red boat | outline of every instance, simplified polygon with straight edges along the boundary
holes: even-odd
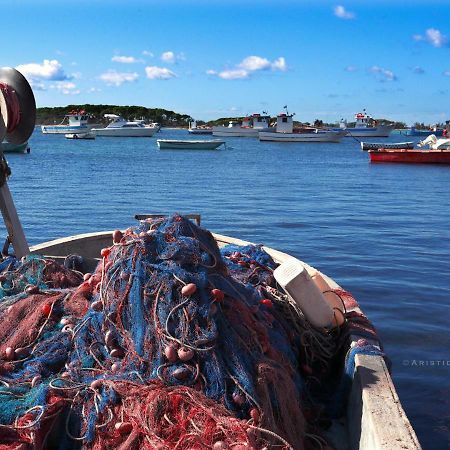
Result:
[[[382,149],[370,150],[368,151],[371,162],[388,162],[411,163],[421,163],[444,164],[450,164],[450,150],[433,150],[401,149],[388,149],[380,148]]]

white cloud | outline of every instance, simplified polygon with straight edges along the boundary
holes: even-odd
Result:
[[[233,69],[229,70],[225,70],[217,73],[217,76],[223,79],[228,80],[241,79],[245,79],[249,77],[249,71],[248,71],[244,69]]]
[[[355,72],[359,69],[355,66],[349,65],[351,66],[347,66],[344,70],[348,72]]]
[[[246,79],[253,73],[260,71],[265,71],[269,70],[276,71],[287,71],[287,65],[284,57],[280,57],[272,62],[266,58],[253,55],[245,58],[233,68],[220,71],[210,69],[205,72],[209,75],[217,76],[220,78],[228,80],[241,79]]]
[[[176,58],[174,52],[170,51],[165,51],[167,52],[162,53],[161,58],[162,61],[169,63],[174,63]]]
[[[119,86],[126,82],[135,82],[139,77],[137,73],[133,72],[118,72],[114,70],[109,70],[98,77],[108,85]]]
[[[75,95],[80,93],[80,91],[77,87],[75,83],[68,81],[58,81],[54,84],[50,85],[50,88],[58,90],[61,93],[65,95]]]
[[[161,54],[161,60],[165,62],[166,63],[171,63],[171,64],[175,63],[179,61],[183,61],[186,59],[184,53],[175,54],[173,51],[166,51]]]
[[[142,53],[142,55],[152,57],[155,55],[150,51],[146,50],[143,50]]]
[[[145,69],[147,77],[147,78],[151,79],[155,79],[166,80],[176,77],[176,74],[169,69],[168,68],[153,66],[147,66]]]
[[[286,62],[284,57],[280,57],[275,60],[271,62],[266,58],[258,56],[248,56],[241,61],[237,66],[239,68],[251,72],[262,70],[266,70],[270,69],[275,70],[286,71],[287,67]]]
[[[443,74],[445,76],[449,76],[450,78],[450,71],[444,71]]]
[[[443,47],[447,45],[449,41],[448,37],[443,34],[438,30],[433,28],[426,29],[425,35],[416,34],[412,38],[417,41],[425,41],[437,48]]]
[[[143,60],[135,58],[136,57],[130,56],[123,56],[115,55],[117,56],[113,56],[111,60],[114,62],[122,63],[126,64],[137,63],[143,62]]]
[[[355,14],[346,10],[343,5],[339,5],[334,8],[334,12],[335,16],[339,17],[339,18],[348,20],[353,19],[355,18]]]
[[[238,67],[245,70],[250,71],[265,70],[270,68],[271,64],[269,60],[265,58],[257,56],[249,56],[245,58],[244,58],[240,64],[238,64]]]
[[[379,81],[383,82],[388,81],[393,81],[397,80],[397,78],[395,74],[390,70],[382,68],[378,66],[372,66],[368,71],[376,75]]]
[[[284,57],[279,57],[274,61],[272,62],[271,67],[273,70],[286,71],[287,69],[287,67],[286,62]]]
[[[42,64],[36,63],[31,63],[19,65],[15,68],[20,72],[30,81],[44,81],[42,80],[61,81],[66,80],[70,78],[64,71],[60,62],[56,60],[49,60],[45,59]]]

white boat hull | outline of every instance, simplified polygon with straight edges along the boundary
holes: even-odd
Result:
[[[322,131],[324,132],[312,133],[293,133],[271,132],[260,132],[259,137],[260,141],[288,142],[340,142],[344,134],[343,132],[331,131]]]
[[[213,136],[224,137],[258,137],[259,133],[263,132],[270,133],[275,131],[274,128],[271,132],[270,129],[256,128],[232,127],[227,127],[219,126],[212,128],[212,132]]]
[[[124,128],[124,127],[111,128],[105,127],[107,128],[98,128],[90,130],[98,136],[113,137],[151,137],[158,131],[157,128],[151,127]]]
[[[190,129],[187,131],[191,134],[200,135],[212,134],[213,133],[212,129]]]
[[[183,140],[162,140],[158,139],[157,143],[160,149],[179,149],[202,150],[212,150],[216,149],[220,146],[226,142],[222,140]]]
[[[343,129],[347,132],[347,136],[354,137],[387,137],[390,135],[394,128],[393,126],[380,126],[371,128],[370,127],[364,128],[347,128]]]

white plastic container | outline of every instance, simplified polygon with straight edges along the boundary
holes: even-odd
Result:
[[[329,304],[320,290],[314,282],[304,266],[300,261],[295,258],[290,258],[274,270],[274,277],[278,283],[297,304],[307,319],[312,325],[322,328],[333,327],[334,323],[334,313],[332,308]]]

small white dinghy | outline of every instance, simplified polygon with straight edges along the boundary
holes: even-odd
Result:
[[[95,134],[91,132],[86,132],[88,133],[71,133],[65,134],[65,138],[68,139],[75,139],[73,140],[82,139],[95,139]]]
[[[390,143],[384,142],[386,143],[378,143],[360,142],[361,146],[361,149],[364,151],[373,150],[377,150],[382,148],[387,149],[412,149],[414,148],[414,144],[411,140],[411,142],[406,142]]]
[[[158,139],[157,143],[160,149],[179,149],[202,150],[213,150],[226,143],[222,140],[178,140],[162,139]]]

